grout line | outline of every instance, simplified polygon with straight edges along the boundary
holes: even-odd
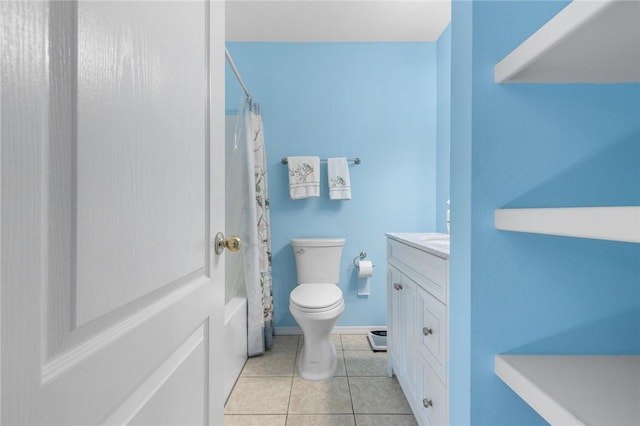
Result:
[[[223,411],[229,401],[233,395],[239,380],[243,377],[242,374],[245,368],[248,361],[248,358],[247,358],[237,378],[234,383],[230,392],[227,398],[224,403],[223,407]]]
[[[298,338],[296,344],[295,353],[291,378],[291,383],[288,402],[287,405],[286,415],[285,422],[285,426],[288,422],[290,408],[292,395],[293,393],[293,384],[295,376],[297,363],[298,361],[298,350],[300,342],[300,335],[298,335]]]
[[[288,404],[287,405],[287,409],[285,421],[285,426],[288,424],[290,407],[291,403],[291,399],[293,394],[293,384],[295,377],[296,373],[296,369],[298,361],[298,351],[300,343],[301,337],[299,334],[296,342],[295,353],[293,364],[293,367],[291,379],[291,385]]]
[[[289,396],[285,418],[285,426],[288,422],[289,413],[291,401],[291,399],[293,388],[293,383],[294,375],[292,375],[291,380],[291,384]],[[294,367],[295,369],[295,364]]]
[[[344,345],[342,341],[342,335],[340,338],[341,342],[341,346],[343,347],[342,355],[345,368],[345,374],[347,379],[347,383],[349,391],[350,403],[351,403],[352,413],[354,421],[354,424],[356,424],[355,410],[353,402],[353,398],[352,396],[350,378],[349,373],[347,368],[346,357],[344,354]]]

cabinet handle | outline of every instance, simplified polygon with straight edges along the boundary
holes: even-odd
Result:
[[[423,402],[423,406],[426,408],[432,407],[433,405],[433,401],[427,398],[424,398],[422,402]]]
[[[395,290],[402,290],[403,286],[399,283],[394,283],[393,286]]]
[[[422,331],[425,336],[431,335],[433,334],[433,330],[431,328],[425,327],[424,327]]]

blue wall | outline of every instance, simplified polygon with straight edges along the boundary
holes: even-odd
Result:
[[[386,247],[385,232],[406,232],[433,231],[435,227],[436,169],[436,44],[430,43],[229,43],[228,48],[256,102],[260,103],[263,114],[269,176],[272,226],[274,317],[276,327],[296,326],[288,308],[288,297],[296,282],[295,263],[289,243],[290,238],[307,236],[320,237],[337,236],[346,237],[342,260],[341,286],[347,306],[337,326],[386,325]],[[352,201],[329,201],[326,183],[326,163],[321,169],[321,194],[319,198],[292,201],[289,197],[287,168],[280,163],[281,157],[304,155],[361,157],[361,165],[351,167]],[[352,261],[363,249],[376,264],[370,297],[357,297],[357,280]],[[227,68],[227,111],[235,110],[243,93]]]
[[[470,345],[471,327],[471,216],[472,210],[471,201],[472,181],[471,177],[472,163],[472,56],[473,3],[465,0],[453,0],[452,5],[452,19],[450,24],[451,38],[451,92],[450,173],[451,215],[450,282],[449,294],[450,324],[449,384],[450,404],[450,421],[452,425],[465,426],[471,424],[470,416],[471,392],[470,378],[471,370],[471,349]]]
[[[453,75],[452,159],[462,150],[470,151],[472,158],[452,161],[452,190],[453,210],[451,267],[471,271],[467,282],[465,274],[452,271],[452,288],[468,292],[470,329],[456,328],[451,342],[470,339],[470,423],[476,425],[546,424],[543,420],[492,373],[495,353],[640,354],[640,245],[634,244],[495,231],[493,224],[493,209],[505,207],[640,205],[640,84],[597,85],[581,84],[496,84],[493,80],[494,65],[567,3],[532,1],[485,1],[454,4],[452,49]],[[471,233],[458,236],[457,212],[469,213]],[[470,119],[470,132],[454,134],[455,126]],[[452,406],[464,404],[465,395],[453,394]],[[468,72],[455,69],[461,65],[471,66],[471,82]],[[462,22],[472,16],[463,28],[457,27],[459,17]],[[459,173],[467,182],[454,181]],[[468,94],[457,90],[470,85]],[[466,42],[471,33],[472,46]],[[464,301],[467,295],[457,294]]]
[[[451,122],[451,30],[450,25],[441,35],[437,42],[437,137],[436,162],[437,166],[436,187],[436,228],[438,232],[447,233],[446,218],[447,202],[450,198],[450,144]]]

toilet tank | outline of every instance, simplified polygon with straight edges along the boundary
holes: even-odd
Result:
[[[341,255],[345,240],[344,238],[298,238],[290,240],[296,261],[297,279],[297,284],[310,283],[320,283],[339,284]]]

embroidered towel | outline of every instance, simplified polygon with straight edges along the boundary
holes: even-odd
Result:
[[[331,200],[351,200],[351,192],[349,172],[347,159],[343,157],[338,158],[328,158],[328,172],[329,194]]]
[[[320,176],[319,157],[288,157],[289,181],[289,193],[292,200],[310,197],[318,197],[320,193]]]

